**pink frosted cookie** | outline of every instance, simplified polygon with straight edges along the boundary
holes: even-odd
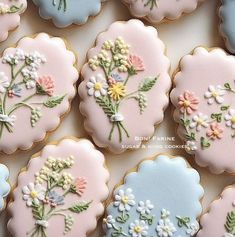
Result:
[[[132,15],[139,18],[145,18],[149,21],[153,23],[159,23],[167,19],[168,20],[175,20],[179,18],[182,14],[186,13],[190,13],[196,9],[199,3],[203,1],[204,0],[122,0],[129,8]]]
[[[104,210],[103,203],[108,196],[108,188],[106,184],[109,178],[108,172],[104,166],[104,155],[95,149],[92,143],[84,139],[79,139],[68,138],[46,146],[40,153],[35,155],[30,161],[26,170],[21,173],[18,178],[18,183],[13,193],[13,202],[9,205],[10,219],[7,225],[12,237],[58,237],[62,236],[73,237],[84,237],[89,233],[94,230],[97,224],[97,219],[103,214]]]
[[[154,126],[160,123],[163,119],[163,113],[168,104],[168,93],[171,86],[171,81],[168,72],[170,64],[168,58],[164,55],[165,47],[159,38],[156,29],[152,27],[146,27],[140,20],[131,20],[127,22],[117,22],[112,24],[107,31],[98,36],[95,47],[88,52],[88,63],[83,66],[82,73],[83,81],[79,87],[79,94],[81,98],[80,109],[85,118],[85,128],[98,146],[107,148],[114,153],[120,153],[129,148],[137,148],[141,145],[140,138],[144,137],[147,139],[154,134]]]
[[[20,14],[22,14],[26,9],[27,5],[27,1],[25,0],[0,0],[0,42],[6,40],[6,39],[8,36],[8,32],[15,29],[20,23]]]
[[[179,136],[186,142],[186,149],[190,154],[194,154],[196,161],[200,166],[207,167],[214,173],[220,173],[224,172],[235,173],[235,165],[234,158],[235,148],[234,144],[235,140],[235,57],[227,55],[223,50],[218,48],[210,50],[200,47],[195,49],[192,55],[188,55],[183,58],[181,62],[179,71],[175,77],[175,87],[171,94],[171,98],[172,102],[176,108],[174,115],[175,120],[179,123],[178,132]]]
[[[208,213],[205,214],[201,219],[201,224],[202,228],[197,235],[197,237],[234,237],[235,235],[235,186],[230,186],[224,190],[219,199],[213,202],[210,206]]]
[[[0,119],[0,151],[7,153],[12,153],[18,149],[28,150],[35,142],[42,141],[46,136],[47,132],[55,130],[60,123],[60,118],[68,112],[70,108],[70,102],[75,94],[74,84],[78,78],[78,73],[74,65],[76,60],[74,54],[66,48],[66,44],[62,39],[50,37],[49,35],[42,33],[33,38],[27,37],[20,40],[15,48],[9,48],[5,50],[0,61],[0,98],[1,102]]]

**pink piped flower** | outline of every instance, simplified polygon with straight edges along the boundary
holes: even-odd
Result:
[[[217,139],[221,139],[223,136],[223,129],[217,122],[213,122],[210,126],[210,129],[206,132],[208,133],[206,133],[209,138],[213,140]]]
[[[82,177],[78,177],[75,181],[76,193],[81,196],[82,196],[86,189],[87,183],[86,179]]]
[[[49,76],[43,76],[39,78],[38,78],[36,82],[37,93],[40,94],[51,96],[53,96],[54,91],[55,87],[55,84],[53,79]]]
[[[143,60],[139,57],[135,55],[129,55],[128,62],[131,67],[136,71],[143,71],[145,70],[143,62]]]
[[[178,105],[181,113],[185,113],[185,112],[190,115],[198,109],[199,99],[196,97],[195,96],[193,92],[185,91],[184,94],[180,95],[178,99]]]
[[[111,85],[116,84],[116,82],[115,77],[114,79],[111,75],[108,79],[108,84]]]

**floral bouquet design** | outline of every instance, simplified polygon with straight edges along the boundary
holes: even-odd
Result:
[[[130,136],[127,129],[125,128],[124,117],[119,111],[120,105],[127,100],[132,99],[136,100],[140,110],[140,114],[142,114],[147,106],[147,98],[146,93],[152,89],[160,76],[146,78],[140,82],[138,88],[133,91],[128,91],[128,83],[131,78],[145,70],[144,63],[140,57],[129,53],[130,46],[119,36],[115,41],[111,40],[105,41],[99,54],[90,59],[88,63],[91,69],[95,72],[98,68],[102,68],[103,74],[97,74],[91,77],[87,84],[86,84],[89,96],[94,96],[96,102],[103,110],[109,119],[112,125],[108,138],[112,141],[112,137],[115,127],[118,131],[119,137],[119,142],[122,142],[123,136],[123,132],[128,137]]]
[[[63,11],[66,12],[67,8],[67,0],[58,0],[59,2],[58,6],[58,10],[61,10],[63,7]],[[53,6],[57,6],[57,0],[52,0],[52,2]]]
[[[49,227],[49,223],[52,218],[56,216],[61,216],[64,220],[65,226],[63,235],[65,235],[71,231],[75,222],[73,214],[77,214],[87,211],[93,201],[86,202],[84,201],[79,201],[71,205],[65,201],[68,195],[75,195],[79,198],[81,198],[86,189],[87,183],[86,179],[82,177],[75,179],[72,176],[69,172],[65,172],[64,170],[69,169],[74,165],[74,158],[75,157],[71,156],[65,159],[49,157],[39,172],[35,174],[35,183],[30,183],[22,189],[23,196],[23,200],[25,200],[28,207],[32,209],[32,214],[35,221],[35,227],[27,233],[28,236],[33,237],[47,237],[47,228]]]
[[[5,128],[10,133],[14,132],[14,123],[17,118],[14,114],[15,111],[23,107],[28,109],[31,111],[31,115],[30,122],[32,127],[35,127],[37,123],[43,115],[41,111],[42,107],[53,108],[60,104],[64,100],[65,95],[59,95],[61,96],[54,95],[55,91],[55,83],[53,79],[49,76],[40,76],[37,72],[41,65],[46,63],[46,58],[38,52],[27,53],[20,49],[16,49],[15,54],[7,54],[2,58],[2,63],[8,65],[10,70],[10,78],[2,71],[0,71],[0,140],[2,136]],[[12,100],[15,98],[17,102],[10,106],[8,106],[8,100]],[[42,97],[43,100],[38,99],[38,96]],[[31,90],[33,92],[28,95]],[[36,96],[37,100],[33,100]]]
[[[0,2],[0,15],[8,14],[12,14],[15,13],[20,12],[23,8],[24,7],[22,3],[20,6],[18,6],[14,4],[10,5],[6,4]]]

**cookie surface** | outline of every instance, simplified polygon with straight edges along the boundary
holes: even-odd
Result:
[[[176,108],[174,115],[176,122],[179,123],[178,132],[179,136],[186,142],[186,150],[191,154],[195,155],[196,162],[201,166],[208,167],[213,173],[223,173],[221,172],[235,173],[235,168],[234,155],[235,149],[234,145],[235,133],[235,57],[227,55],[222,49],[214,49],[210,50],[200,47],[195,49],[192,55],[185,56],[181,61],[180,68],[174,79],[175,87],[171,93],[171,98],[172,102]]]
[[[8,182],[9,175],[9,171],[7,167],[4,165],[0,164],[0,211],[2,211],[4,209],[5,205],[5,201],[4,199],[6,198],[10,191],[10,186]]]
[[[221,20],[220,30],[222,34],[225,39],[226,45],[229,51],[233,53],[235,53],[235,32],[234,25],[235,17],[234,13],[235,9],[235,2],[232,0],[223,0],[222,3],[222,5],[219,10],[219,13]]]
[[[0,150],[6,153],[12,153],[18,149],[26,150],[32,146],[34,142],[42,141],[45,137],[47,132],[51,131],[56,129],[60,123],[60,118],[68,112],[70,108],[70,100],[74,97],[75,93],[74,83],[78,80],[78,72],[74,66],[75,62],[75,57],[73,53],[67,49],[63,40],[59,38],[53,38],[46,34],[42,33],[33,38],[27,37],[20,40],[15,48],[9,48],[4,51],[3,56],[0,60],[0,94],[2,102],[2,106],[0,116]]]
[[[164,54],[165,46],[158,37],[157,32],[153,27],[146,27],[138,20],[132,20],[127,22],[119,22],[113,23],[107,31],[98,36],[95,47],[88,52],[88,62],[82,69],[82,74],[83,80],[78,89],[81,98],[80,109],[85,118],[85,128],[98,146],[107,148],[114,153],[120,153],[129,148],[137,148],[141,143],[139,137],[149,137],[153,135],[154,131],[154,126],[163,120],[163,113],[168,104],[168,92],[171,86],[171,81],[168,72],[170,63],[168,59]]]
[[[204,1],[202,0],[122,0],[129,8],[133,16],[140,18],[145,18],[151,22],[154,23],[159,23],[164,20],[166,19],[171,20],[175,20],[179,18],[183,13],[189,13],[195,10],[200,2]]]
[[[42,18],[47,19],[52,19],[53,23],[58,27],[63,28],[61,27],[66,27],[74,23],[79,25],[84,24],[86,23],[89,17],[90,16],[94,16],[98,14],[100,12],[102,3],[103,2],[107,0],[50,0],[33,0],[33,1],[39,8],[39,13]]]
[[[172,158],[167,155],[160,155],[151,160],[146,160],[141,163],[136,171],[132,171],[124,178],[124,182],[115,189],[112,200],[107,208],[106,218],[104,220],[104,228],[106,233],[106,237],[117,236],[145,237],[149,236],[158,237],[184,237],[193,236],[198,230],[199,226],[197,219],[202,210],[200,200],[203,195],[203,190],[200,184],[200,177],[196,170],[190,168],[183,158],[179,157]]]
[[[8,229],[13,237],[22,237],[45,236],[49,237],[62,236],[72,237],[77,236],[85,237],[87,233],[89,233],[94,230],[97,224],[97,218],[103,214],[104,208],[103,203],[108,195],[108,188],[106,184],[109,178],[108,172],[104,167],[104,158],[103,154],[96,150],[92,143],[84,139],[79,140],[65,139],[56,144],[47,145],[40,153],[35,155],[30,161],[27,169],[20,174],[18,178],[18,184],[13,193],[13,202],[9,205],[10,219],[8,225]],[[22,223],[22,216],[24,216],[24,220]]]
[[[26,9],[27,5],[27,1],[25,0],[14,0],[16,1],[8,0],[0,0],[0,23],[1,21],[0,28],[0,42],[6,40],[6,39],[8,36],[8,32],[16,28],[20,23],[20,14],[22,14]]]
[[[235,215],[235,187],[233,186],[229,186],[231,187],[226,188],[219,199],[215,201],[210,205],[208,213],[202,216],[200,223],[202,227],[202,228],[198,233],[197,237],[206,237],[210,236],[217,237],[233,237],[235,233],[235,221],[234,223]]]

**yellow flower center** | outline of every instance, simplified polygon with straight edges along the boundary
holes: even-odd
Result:
[[[190,101],[186,100],[185,100],[183,104],[184,106],[185,107],[191,106],[190,105]]]
[[[136,226],[134,229],[135,232],[137,233],[141,233],[142,229],[140,226]]]
[[[31,198],[33,198],[33,199],[37,197],[37,192],[36,191],[32,191],[30,194]]]
[[[125,96],[125,85],[124,87],[123,83],[117,83],[115,84],[114,84],[110,86],[108,94],[110,95],[112,99],[117,101],[121,99],[120,98]]]
[[[125,204],[127,204],[129,200],[129,197],[128,196],[124,196],[122,199],[122,202]]]
[[[200,125],[201,125],[205,122],[201,119],[198,119],[197,123]]]
[[[235,123],[235,115],[233,118],[232,116],[231,122],[234,123]]]
[[[214,130],[213,133],[214,136],[218,137],[220,133],[218,130]]]
[[[96,84],[95,82],[94,89],[97,90],[101,90],[102,88],[102,84],[97,82]]]
[[[219,94],[218,91],[214,91],[213,93],[212,91],[212,96],[216,98]]]

